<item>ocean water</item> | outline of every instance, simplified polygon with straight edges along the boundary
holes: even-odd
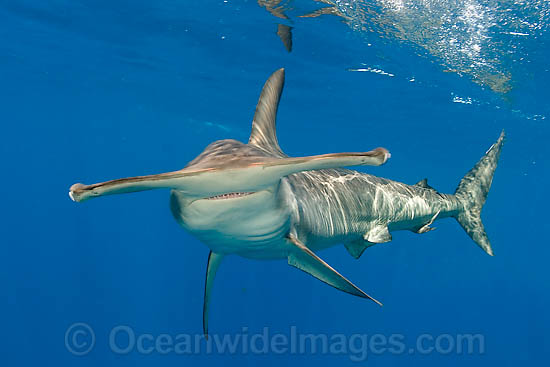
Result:
[[[472,0],[438,1],[198,1],[0,0],[0,77],[2,193],[0,277],[2,288],[1,366],[53,365],[262,366],[297,365],[338,366],[539,366],[547,364],[550,347],[550,286],[548,232],[549,109],[550,7],[547,1],[506,1]],[[209,343],[202,338],[202,301],[208,248],[177,225],[169,211],[169,191],[161,190],[106,197],[77,205],[66,195],[74,182],[88,183],[180,169],[212,141],[228,137],[247,142],[258,94],[269,74],[284,66],[287,81],[278,114],[278,137],[283,151],[292,156],[387,148],[393,155],[385,166],[357,168],[361,171],[412,184],[426,177],[435,189],[451,194],[462,177],[505,129],[507,140],[482,217],[496,256],[490,257],[480,250],[452,218],[436,222],[437,230],[420,235],[409,232],[393,233],[393,241],[367,249],[357,261],[339,245],[318,254],[361,288],[384,303],[383,307],[338,291],[280,261],[255,261],[229,256],[219,269],[212,296]],[[276,34],[278,23],[293,27],[293,50],[288,52]]]

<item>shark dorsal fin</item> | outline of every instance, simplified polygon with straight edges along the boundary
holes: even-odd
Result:
[[[279,146],[276,134],[276,118],[279,101],[283,90],[285,73],[283,67],[273,73],[266,82],[262,90],[256,109],[252,126],[252,130],[248,144],[258,147],[270,154],[277,157],[286,157]]]

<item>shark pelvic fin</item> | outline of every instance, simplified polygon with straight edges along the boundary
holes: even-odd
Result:
[[[425,233],[437,229],[434,227],[430,227],[432,223],[433,223],[440,213],[440,211],[437,211],[433,217],[431,218],[429,222],[425,224],[418,228],[415,232],[419,234]]]
[[[363,236],[364,240],[373,243],[383,243],[388,242],[392,240],[392,236],[389,232],[387,225],[379,224],[370,229],[367,233]]]
[[[208,338],[208,325],[209,307],[210,295],[213,284],[214,279],[220,264],[224,256],[225,255],[215,253],[211,251],[209,254],[208,259],[206,272],[205,289],[204,293],[203,312],[203,331],[205,338]]]
[[[278,107],[284,84],[285,74],[284,67],[273,73],[265,83],[258,101],[253,121],[251,133],[248,144],[253,145],[265,151],[273,156],[280,157],[286,157],[279,146],[276,134],[276,117]]]
[[[359,259],[362,254],[366,249],[367,248],[374,245],[373,243],[370,243],[362,239],[358,239],[358,240],[347,242],[344,245],[346,249],[350,254],[350,255],[356,259]]]
[[[288,255],[288,264],[297,268],[313,276],[327,284],[347,293],[364,298],[367,298],[382,306],[381,303],[364,292],[344,277],[316,255],[293,235],[289,235],[287,238],[290,244],[293,245]]]

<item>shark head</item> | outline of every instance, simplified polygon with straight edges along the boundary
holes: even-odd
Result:
[[[247,144],[232,140],[223,140],[214,142],[207,146],[204,151],[181,170],[158,174],[117,179],[89,185],[78,183],[71,186],[69,194],[72,200],[79,202],[101,196],[163,188],[175,189],[183,199],[190,201],[208,199],[218,200],[243,198],[253,193],[276,187],[283,177],[303,171],[362,165],[381,165],[391,156],[385,148],[378,148],[367,152],[351,153],[334,153],[301,157],[289,157],[283,153],[278,144],[275,126],[277,110],[284,83],[284,69],[279,69],[271,75],[263,87],[255,112],[250,139]]]

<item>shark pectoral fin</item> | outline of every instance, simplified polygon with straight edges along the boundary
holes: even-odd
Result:
[[[431,218],[429,222],[424,225],[420,227],[416,230],[416,233],[420,234],[428,232],[433,230],[437,228],[433,227],[430,227],[430,226],[435,220],[440,213],[440,211],[436,211],[438,212]]]
[[[380,224],[375,226],[371,229],[363,236],[364,240],[373,243],[383,243],[388,242],[392,240],[391,234],[389,232],[387,225]]]
[[[293,246],[288,255],[288,264],[297,268],[338,289],[356,296],[370,299],[380,305],[383,305],[381,303],[364,292],[340,274],[334,269],[316,255],[294,236],[286,237]]]
[[[214,279],[218,269],[221,262],[225,255],[215,253],[211,251],[209,254],[208,259],[206,272],[205,289],[204,293],[203,312],[203,331],[205,338],[208,338],[208,320],[209,308],[210,294],[213,284]]]
[[[365,250],[367,248],[374,245],[374,243],[370,243],[362,239],[358,239],[358,240],[347,242],[344,245],[347,250],[350,254],[352,256],[356,259],[359,259],[362,254]]]

